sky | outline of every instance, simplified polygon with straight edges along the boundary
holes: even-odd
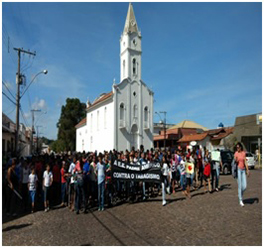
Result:
[[[168,3],[134,2],[133,7],[137,23],[142,35],[142,79],[154,92],[154,111],[167,111],[167,123],[176,124],[186,119],[194,121],[208,128],[216,128],[221,121],[226,126],[234,126],[236,116],[254,114],[262,111],[262,3],[227,3],[170,2]],[[16,75],[19,57],[13,47],[37,52],[35,56],[21,55],[21,73],[26,76],[26,86],[21,87],[22,93],[35,75],[45,69],[49,71],[47,75],[39,74],[22,97],[20,121],[27,126],[32,126],[31,109],[41,109],[35,113],[35,126],[39,125],[40,135],[52,139],[58,138],[56,124],[60,116],[62,105],[65,105],[67,98],[79,98],[81,102],[92,101],[102,93],[111,91],[114,78],[116,83],[120,83],[120,45],[119,40],[124,28],[128,7],[128,2],[105,3],[91,2],[72,3],[6,2],[2,4],[2,91],[12,99],[16,94]],[[2,93],[2,110],[15,122],[15,105]],[[154,114],[154,121],[159,122],[159,116]]]

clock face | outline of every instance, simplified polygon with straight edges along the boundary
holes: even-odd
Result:
[[[132,26],[135,26],[135,21],[134,20],[130,20],[132,21],[130,22]]]
[[[133,43],[135,47],[137,44],[136,40],[134,38]]]

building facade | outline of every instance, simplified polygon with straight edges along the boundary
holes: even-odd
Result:
[[[258,149],[261,153],[262,147],[262,113],[257,113],[259,114],[254,114],[250,115],[237,117],[235,121],[234,132],[235,138],[236,136],[237,141],[242,142],[246,150],[249,152],[256,153],[254,152]]]
[[[76,151],[96,151],[101,152],[105,150],[110,150],[114,149],[121,150],[132,149],[133,146],[137,150],[142,144],[147,149],[153,147],[153,93],[142,80],[141,75],[141,58],[142,54],[141,39],[141,33],[138,28],[132,5],[130,2],[129,6],[124,29],[120,39],[120,84],[112,84],[112,90],[108,93],[101,94],[93,103],[87,102],[87,112],[86,121],[82,120],[76,127]]]

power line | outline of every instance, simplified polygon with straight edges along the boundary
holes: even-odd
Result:
[[[6,93],[2,91],[2,94],[8,98],[12,103],[16,105],[16,103],[5,94]]]
[[[9,89],[5,82],[2,80],[2,82],[8,91],[14,99],[15,100],[17,99],[15,97]]]
[[[24,121],[27,127],[29,127],[28,121],[27,123],[25,116],[24,115],[24,113],[22,109],[20,105],[20,110]]]

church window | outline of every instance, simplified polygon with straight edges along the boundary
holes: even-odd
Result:
[[[136,118],[137,118],[137,111],[138,109],[136,103],[133,108],[133,117]]]
[[[92,132],[93,126],[93,114],[91,114],[90,127],[90,132]]]
[[[106,130],[107,124],[107,107],[105,107],[104,112],[104,127]]]
[[[99,131],[99,122],[100,124],[99,119],[99,109],[97,112],[97,131]]]
[[[125,77],[125,60],[123,60],[123,77]]]
[[[147,122],[148,122],[148,109],[147,105],[144,109],[144,121]]]
[[[137,74],[136,73],[136,60],[135,57],[132,61],[133,67],[133,75]]]
[[[124,109],[125,111],[124,103],[121,103],[120,106],[120,120],[124,120]]]
[[[135,98],[136,96],[136,92],[134,90],[133,95]]]

